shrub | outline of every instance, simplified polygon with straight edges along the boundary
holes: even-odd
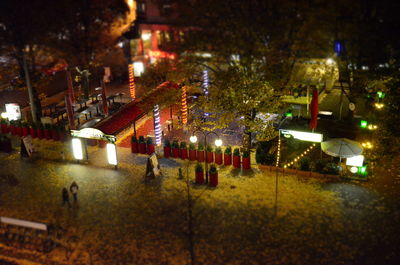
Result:
[[[327,162],[324,160],[317,160],[315,163],[315,171],[319,173],[324,173],[324,170],[326,166]]]
[[[300,164],[300,170],[306,171],[310,171],[310,165],[311,159],[309,157],[305,156],[301,158],[299,162]]]
[[[216,147],[215,152],[215,153],[220,154],[222,153],[222,151],[221,147]]]
[[[139,136],[139,143],[145,143],[145,139],[144,136]]]
[[[225,149],[224,153],[227,155],[231,155],[232,153],[232,148],[229,146],[228,145]]]
[[[131,142],[134,143],[138,142],[137,138],[134,134],[131,138]]]
[[[207,145],[206,150],[208,152],[213,152],[213,148],[209,145]]]
[[[246,158],[250,157],[250,150],[246,149],[243,151],[243,157]]]
[[[339,167],[334,163],[328,163],[325,167],[324,173],[329,174],[335,175],[339,174]]]
[[[197,162],[195,169],[196,172],[203,172],[203,168],[202,164],[198,163]]]
[[[204,149],[204,148],[203,144],[199,143],[198,144],[198,151],[203,151]]]
[[[256,161],[258,164],[267,165],[271,165],[273,164],[275,160],[275,156],[273,154],[269,153],[268,152],[269,148],[265,148],[267,147],[264,145],[258,145],[257,149],[256,150]]]
[[[210,165],[209,174],[213,174],[217,173],[217,169],[215,165],[216,164],[212,164]]]
[[[149,144],[153,144],[153,141],[151,137],[147,137],[146,143]]]
[[[167,147],[171,147],[171,144],[169,140],[167,138],[164,142],[164,146]]]
[[[240,153],[239,148],[235,148],[233,154],[235,156],[240,156]]]
[[[195,150],[195,144],[194,143],[190,143],[189,146],[189,150]]]
[[[180,149],[186,149],[186,142],[182,141],[180,144]]]
[[[174,140],[172,144],[172,148],[179,148],[179,144],[177,140]]]

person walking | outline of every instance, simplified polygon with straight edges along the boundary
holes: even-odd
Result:
[[[74,200],[76,203],[77,199],[77,195],[79,187],[75,181],[73,181],[70,187],[70,191],[73,195]]]
[[[63,207],[66,203],[70,206],[69,198],[69,194],[67,188],[64,187],[62,190],[62,195],[63,205],[62,203]]]

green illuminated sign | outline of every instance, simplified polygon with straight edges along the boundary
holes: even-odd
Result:
[[[365,120],[361,120],[360,125],[361,128],[367,128],[368,124],[369,123]]]
[[[286,115],[284,116],[289,117],[293,117],[293,116],[292,112],[288,112],[284,114]]]
[[[377,92],[378,98],[384,98],[385,97],[385,93],[381,91],[379,91]]]
[[[358,168],[358,173],[362,175],[366,175],[367,173],[367,169],[366,171],[367,167],[368,166],[363,166]]]

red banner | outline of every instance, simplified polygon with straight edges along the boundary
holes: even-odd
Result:
[[[65,97],[65,105],[67,113],[69,124],[70,129],[75,129],[74,115],[71,100],[70,98],[67,94]]]
[[[109,111],[108,109],[108,105],[106,93],[106,87],[104,81],[101,81],[102,93],[102,98],[103,110],[105,115],[108,115]]]
[[[74,104],[75,104],[75,100],[74,93],[73,85],[70,71],[66,70],[67,81],[68,89],[68,94],[71,100],[71,103]]]

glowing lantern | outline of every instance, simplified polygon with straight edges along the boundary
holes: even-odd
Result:
[[[154,125],[155,141],[156,145],[160,145],[161,143],[162,132],[161,131],[160,116],[160,112],[159,105],[157,104],[155,105],[154,106],[153,112],[154,118]]]
[[[183,86],[182,89],[182,93],[181,106],[182,120],[182,124],[187,124],[187,99],[186,90],[186,86]]]
[[[135,94],[135,90],[136,90],[135,86],[134,69],[134,64],[132,63],[133,64],[129,64],[129,81],[130,95],[132,99],[133,100],[134,100],[136,95]]]

